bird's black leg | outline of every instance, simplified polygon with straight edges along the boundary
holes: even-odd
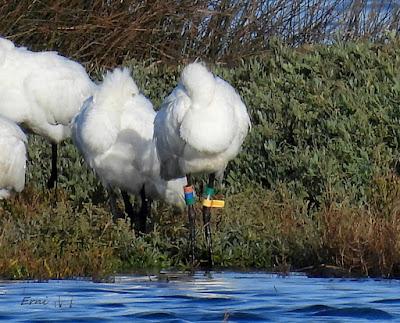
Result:
[[[120,217],[117,206],[117,196],[113,189],[109,187],[107,187],[106,190],[108,194],[109,205],[114,223]]]
[[[205,238],[207,249],[208,254],[207,255],[207,265],[210,270],[213,266],[213,256],[212,258],[213,252],[212,248],[211,225],[211,207],[205,206],[203,204],[203,210],[202,208],[203,215],[203,219]],[[214,189],[215,175],[214,173],[209,175],[209,179],[208,184],[205,191],[205,199],[212,200],[213,193]]]
[[[185,197],[188,209],[189,232],[190,250],[190,258],[192,266],[193,266],[195,259],[195,219],[194,200],[194,196],[192,195],[193,200],[193,204],[190,200],[186,199],[186,195],[190,195],[190,191],[185,191]],[[187,175],[187,188],[191,189],[192,183],[191,175]],[[192,189],[192,194],[194,194],[193,190]]]
[[[52,155],[51,170],[51,174],[49,179],[47,183],[47,188],[49,189],[54,188],[54,187],[57,182],[57,144],[52,143],[51,145],[52,149]]]
[[[145,189],[144,185],[140,191],[141,203],[141,207],[138,215],[136,218],[135,223],[135,227],[137,231],[142,233],[146,233],[146,228],[147,218],[150,214],[151,210],[151,202],[146,196]]]
[[[133,207],[131,203],[129,195],[126,191],[122,190],[121,189],[121,194],[124,202],[125,210],[125,211],[128,216],[130,220],[131,230],[134,224],[134,212]]]

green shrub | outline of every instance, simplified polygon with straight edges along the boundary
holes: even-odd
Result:
[[[400,134],[400,113],[398,108],[400,91],[400,48],[398,42],[386,44],[352,43],[312,46],[296,49],[289,48],[276,41],[270,41],[271,51],[264,57],[250,59],[233,68],[212,65],[213,71],[228,81],[237,89],[247,106],[252,119],[252,128],[238,157],[229,164],[225,176],[226,187],[231,193],[243,191],[241,187],[254,183],[272,189],[283,183],[296,195],[311,202],[310,207],[319,206],[333,190],[339,200],[351,196],[355,204],[366,203],[366,190],[374,176],[385,175],[398,166]],[[77,201],[101,200],[104,196],[101,186],[84,164],[70,142],[66,142],[61,150],[62,170],[60,185]],[[182,66],[175,67],[130,61],[124,63],[130,66],[140,89],[153,101],[157,110],[162,100],[176,85]],[[30,150],[32,161],[29,178],[40,188],[45,178],[43,174],[48,171],[50,149],[42,150],[43,145],[35,138]]]
[[[395,41],[386,44],[356,43],[310,46],[294,49],[289,48],[276,41],[271,41],[270,50],[265,56],[242,61],[237,67],[211,66],[212,70],[233,85],[246,103],[252,122],[252,128],[239,155],[227,167],[221,192],[226,195],[227,207],[213,214],[214,260],[218,267],[252,267],[265,269],[299,267],[320,263],[338,265],[365,274],[399,275],[400,261],[396,252],[398,232],[398,184],[400,129],[400,44]],[[135,268],[186,267],[188,262],[186,215],[172,215],[171,210],[161,203],[156,204],[152,221],[154,228],[148,236],[134,237],[127,223],[111,223],[105,190],[69,140],[59,148],[60,176],[56,195],[44,188],[50,172],[50,145],[38,137],[30,136],[29,143],[28,187],[19,197],[0,203],[0,260],[0,275],[10,277],[61,277],[77,275],[103,275],[121,270],[128,271]],[[131,67],[139,87],[154,103],[157,110],[163,99],[176,85],[182,66],[173,67],[127,60],[124,64]],[[198,220],[198,255],[205,255],[206,249]],[[98,70],[91,73],[98,76],[102,73]],[[379,237],[379,242],[373,242],[373,237]]]

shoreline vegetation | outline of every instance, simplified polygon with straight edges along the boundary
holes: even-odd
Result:
[[[0,35],[8,37],[19,45],[26,46],[34,50],[55,50],[64,55],[85,64],[89,70],[100,67],[111,68],[133,58],[139,61],[150,61],[156,64],[187,62],[199,57],[211,62],[221,62],[230,66],[246,58],[254,57],[269,51],[269,40],[274,37],[278,37],[289,46],[298,47],[304,44],[333,43],[341,41],[367,40],[382,41],[389,35],[398,35],[400,28],[400,10],[396,1],[358,0],[300,0],[292,1],[270,0],[208,0],[186,1],[166,0],[162,1],[112,0],[45,0],[32,2],[15,0],[4,1],[0,7]]]
[[[339,42],[329,45],[308,45],[292,48],[277,40],[271,40],[267,54],[243,60],[234,67],[217,65],[211,66],[215,73],[228,81],[239,91],[251,114],[252,129],[239,156],[228,165],[223,185],[218,191],[225,196],[226,208],[212,212],[212,221],[215,268],[248,268],[285,273],[302,269],[316,275],[333,270],[332,274],[387,277],[400,277],[400,121],[400,44],[398,38],[382,42]],[[136,237],[125,221],[112,222],[104,190],[69,140],[60,147],[60,176],[57,190],[47,191],[45,185],[50,166],[50,147],[40,138],[31,135],[29,142],[29,159],[26,188],[22,193],[0,203],[0,277],[13,279],[32,278],[63,278],[81,276],[105,277],[114,273],[153,268],[188,268],[187,214],[177,214],[163,203],[157,203],[153,209],[152,230],[148,235]],[[125,60],[123,65],[131,67],[139,87],[153,102],[156,107],[175,85],[180,68],[165,64],[138,63],[134,60]],[[198,215],[198,255],[204,257],[206,250],[200,228],[201,221]],[[100,75],[102,71],[98,70],[92,74]]]

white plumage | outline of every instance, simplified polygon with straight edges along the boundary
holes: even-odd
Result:
[[[9,197],[10,193],[13,191],[19,192],[23,190],[25,183],[26,157],[26,148],[27,138],[21,129],[13,122],[3,117],[0,117],[0,200]]]
[[[83,108],[73,121],[72,134],[74,142],[83,155],[86,161],[94,170],[106,187],[115,187],[133,194],[138,194],[144,186],[146,196],[155,199],[162,199],[171,204],[183,207],[184,203],[182,188],[186,183],[186,179],[182,178],[170,181],[161,180],[160,174],[160,163],[153,138],[154,118],[156,114],[153,109],[151,102],[139,92],[138,88],[131,77],[128,69],[116,69],[112,72],[107,73],[102,83],[92,98],[86,101]]]
[[[53,143],[58,143],[70,136],[70,123],[73,117],[80,109],[84,100],[89,97],[94,89],[94,85],[81,65],[64,57],[59,55],[55,52],[32,52],[23,47],[15,47],[11,41],[0,37],[0,114],[24,126],[33,132],[44,137]]]
[[[170,95],[165,99],[155,119],[155,137],[162,165],[161,173],[164,178],[173,178],[193,173],[216,173],[222,175],[227,163],[237,155],[250,127],[250,120],[245,106],[240,97],[233,87],[225,81],[209,72],[205,66],[200,63],[192,63],[185,67],[182,73],[180,82]]]

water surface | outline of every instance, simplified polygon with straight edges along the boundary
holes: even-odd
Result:
[[[106,322],[110,321],[145,322],[328,322],[400,321],[400,281],[396,280],[308,278],[302,275],[279,276],[275,274],[224,272],[207,274],[199,273],[174,280],[160,280],[155,276],[117,276],[114,283],[98,283],[87,280],[53,280],[46,282],[20,282],[0,281],[0,320],[12,322]]]

